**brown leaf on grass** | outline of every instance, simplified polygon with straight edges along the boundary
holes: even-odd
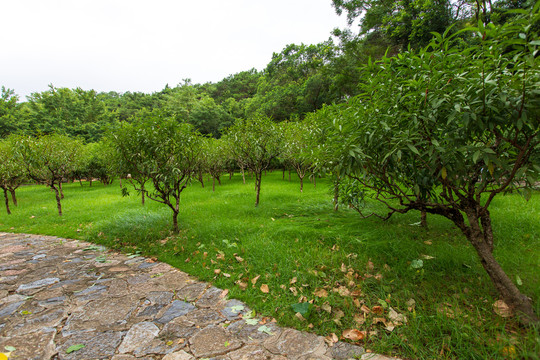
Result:
[[[348,287],[342,286],[338,287],[340,288],[335,288],[331,291],[336,292],[337,292],[342,296],[346,297],[350,296],[350,290],[346,288]]]
[[[243,258],[239,256],[235,256],[235,257],[238,262],[242,262],[245,260]]]
[[[230,290],[226,289],[222,291],[220,295],[220,298],[224,298],[228,295],[229,291]]]
[[[376,280],[381,281],[383,277],[382,274],[376,274],[374,277]]]
[[[328,304],[323,304],[321,307],[321,309],[329,313],[332,311],[332,307]]]
[[[385,325],[387,324],[387,320],[385,318],[377,317],[378,318],[373,318],[373,324],[383,323]]]
[[[406,303],[407,306],[409,311],[412,312],[415,308],[416,302],[413,298],[409,299]]]
[[[345,316],[344,312],[338,309],[336,310],[334,310],[334,320],[339,320]]]
[[[208,252],[204,252],[203,254],[203,258],[207,258],[208,254]]]
[[[328,297],[328,292],[324,289],[317,289],[314,293],[315,296],[324,298]]]
[[[353,319],[358,325],[362,325],[364,324],[366,320],[364,315],[362,314],[357,314],[355,315],[354,315]]]
[[[217,275],[221,273],[221,269],[214,269],[214,273]]]
[[[261,284],[260,290],[264,293],[269,293],[269,288],[267,284],[263,284],[262,286]]]
[[[280,288],[284,290],[286,290],[286,286],[282,284],[281,286],[280,284]]]
[[[216,255],[216,259],[219,260],[225,260],[225,255],[223,254],[219,253],[217,254]]]
[[[359,341],[364,339],[366,335],[366,332],[364,331],[360,331],[356,329],[349,329],[343,331],[342,336],[347,339],[354,341]]]
[[[261,275],[257,275],[257,276],[252,279],[251,278],[251,282],[254,286],[256,284]]]
[[[229,278],[231,277],[231,275],[227,273],[222,273],[223,276]]]
[[[297,282],[297,277],[293,277],[290,281],[290,283],[291,285]]]
[[[296,288],[297,287],[290,287],[289,290],[294,294],[292,295],[297,296],[298,292]]]
[[[432,245],[432,241],[427,240],[429,241],[424,241],[424,244],[428,245]]]
[[[332,333],[324,338],[324,341],[331,347],[336,343],[339,341],[339,340],[336,334],[334,333]]]
[[[513,312],[511,308],[502,300],[498,300],[492,305],[493,307],[494,312],[498,315],[504,318],[512,317],[513,316]]]
[[[384,265],[384,270],[386,271],[390,271],[391,269],[389,265],[385,264]]]
[[[384,310],[382,306],[376,306],[372,307],[371,311],[374,313],[379,315],[384,313]]]
[[[363,294],[361,290],[355,290],[351,292],[351,296],[356,297],[361,297]]]
[[[365,305],[362,305],[361,307],[361,311],[365,313],[366,314],[371,313],[371,309]]]
[[[407,323],[407,319],[405,316],[405,315],[398,313],[391,307],[390,306],[389,311],[388,318],[396,325],[400,325],[406,323]]]
[[[295,315],[295,317],[301,321],[306,321],[306,320],[301,314],[297,312]]]
[[[368,261],[367,265],[367,269],[371,271],[372,270],[374,269],[374,265],[372,261]]]
[[[247,289],[248,285],[248,284],[239,280],[236,283],[241,290],[244,291]]]
[[[359,300],[359,299],[355,298],[353,301],[353,304],[358,308],[362,307],[361,306],[361,304]]]
[[[446,316],[446,317],[454,319],[453,318],[455,317],[454,312],[450,307],[443,304],[439,304],[437,307],[437,311],[441,314]]]
[[[341,265],[341,271],[345,273],[348,271],[346,266],[343,262]]]

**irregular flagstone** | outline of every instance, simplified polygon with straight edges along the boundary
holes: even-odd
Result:
[[[201,327],[205,327],[208,325],[221,323],[226,319],[220,315],[217,311],[210,309],[198,309],[200,310],[195,310],[189,313],[185,317],[185,319],[194,323]]]
[[[18,287],[17,292],[22,292],[27,290],[39,288],[50,285],[54,284],[60,281],[60,279],[55,277],[51,277],[53,278],[47,278],[38,280],[27,284],[23,284]]]
[[[278,336],[271,337],[264,342],[265,348],[275,355],[284,355],[288,357],[296,359],[302,355],[315,355],[319,356],[324,354],[326,351],[326,345],[322,337],[320,337],[314,334],[305,333],[292,329],[286,329]]]
[[[10,360],[50,360],[56,351],[55,350],[54,341],[56,333],[56,329],[52,328],[47,329],[42,329],[42,331],[13,337],[0,337],[0,348],[2,351],[7,346],[13,346],[16,350],[10,355]]]
[[[34,332],[40,330],[44,328],[53,328],[59,325],[62,321],[67,315],[67,309],[61,308],[55,308],[39,313],[36,315],[31,315],[25,316],[24,321],[20,323],[14,324],[5,329],[5,334],[9,336],[13,336],[22,335]]]
[[[397,358],[393,357],[389,357],[377,354],[372,353],[369,353],[362,355],[360,359],[363,360],[400,360]]]
[[[187,302],[192,302],[198,299],[205,291],[209,284],[199,282],[195,282],[185,286],[181,290],[177,292],[177,297]]]
[[[206,358],[219,355],[222,355],[242,347],[242,342],[232,334],[220,326],[212,325],[203,329],[190,339],[189,342],[191,351],[197,358]]]
[[[272,354],[265,349],[259,346],[255,345],[249,345],[240,349],[227,354],[231,360],[265,360],[269,359],[278,360],[286,360],[286,357],[280,355],[276,356]]]
[[[241,320],[233,323],[227,328],[230,332],[236,335],[243,341],[247,343],[259,342],[267,339],[272,336],[276,337],[280,334],[281,330],[275,323],[269,323],[265,324],[265,328],[261,328],[260,324],[253,325],[249,325],[245,320]],[[260,331],[263,329],[268,331]]]
[[[186,351],[180,350],[182,351],[172,353],[165,356],[162,360],[193,360],[195,359],[191,354],[184,352]]]
[[[224,306],[224,307],[221,311],[222,314],[229,320],[239,319],[240,318],[239,314],[246,314],[252,311],[247,306],[247,305],[240,301],[235,299],[232,299],[227,302]]]
[[[330,347],[326,353],[327,356],[333,359],[338,360],[344,360],[358,357],[364,354],[365,352],[364,348],[362,347],[343,342],[339,342],[333,345],[335,346]]]
[[[186,320],[181,317],[179,317],[166,324],[160,333],[160,337],[169,340],[177,338],[189,338],[201,331],[200,327],[197,327],[195,323]]]
[[[58,359],[63,360],[97,359],[109,359],[114,355],[117,348],[120,343],[125,332],[119,332],[110,331],[106,332],[84,332],[75,334],[67,338],[67,340],[57,349],[58,353]],[[85,346],[79,350],[70,353],[66,353],[66,350],[73,345],[78,345],[81,344]]]
[[[20,301],[18,302],[14,302],[7,305],[5,307],[0,309],[0,319],[11,315],[15,313],[22,304],[24,304],[24,301]]]
[[[160,330],[154,323],[150,322],[143,322],[134,325],[130,328],[118,349],[119,353],[126,353],[131,352],[139,348],[143,348],[147,345],[151,343],[153,339],[157,336]]]
[[[208,289],[196,303],[197,307],[213,307],[217,305],[218,305],[219,301],[223,300],[223,290],[220,289],[215,287],[212,287]]]
[[[166,324],[173,319],[186,314],[195,309],[195,306],[189,303],[183,302],[185,301],[175,300],[165,312],[157,321],[162,324]]]

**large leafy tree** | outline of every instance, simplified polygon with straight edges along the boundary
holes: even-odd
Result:
[[[254,173],[255,177],[255,183],[256,197],[255,206],[259,206],[262,177],[263,172],[267,169],[273,160],[278,157],[281,151],[281,135],[276,124],[272,120],[267,117],[256,117],[249,119],[239,119],[227,130],[225,141],[229,143],[241,168],[246,167]]]
[[[27,120],[18,103],[19,98],[12,89],[9,89],[2,86],[0,96],[0,138],[6,137],[10,134],[27,130]]]
[[[533,11],[501,26],[485,26],[480,20],[478,28],[470,29],[478,39],[477,44],[464,47],[454,46],[452,36],[438,34],[429,46],[417,52],[407,52],[365,68],[364,93],[340,108],[335,115],[346,124],[345,133],[351,134],[342,140],[342,171],[362,184],[365,196],[371,196],[387,205],[389,211],[385,218],[395,214],[417,210],[446,217],[457,226],[475,249],[481,263],[505,302],[522,315],[525,322],[538,321],[530,299],[521,292],[498,263],[493,253],[496,242],[489,209],[494,197],[516,188],[527,197],[540,174],[539,154],[540,150],[540,78],[539,61],[536,55],[540,41],[530,25],[539,20],[539,2]]]
[[[188,185],[196,168],[197,158],[200,152],[200,135],[194,131],[192,125],[184,123],[178,123],[175,119],[164,116],[160,111],[152,111],[136,119],[131,123],[124,123],[112,136],[112,140],[117,146],[118,154],[124,163],[124,168],[131,173],[139,174],[151,180],[154,189],[149,189],[142,187],[136,187],[137,190],[143,193],[150,199],[168,206],[172,211],[173,229],[174,233],[179,233],[178,218],[180,207],[180,196],[182,192]],[[136,144],[136,146],[126,146],[126,144]]]

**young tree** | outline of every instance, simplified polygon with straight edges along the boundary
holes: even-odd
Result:
[[[313,132],[315,129],[306,122],[292,122],[290,123],[283,123],[283,133],[284,139],[283,144],[283,148],[281,156],[286,163],[294,168],[300,180],[300,192],[303,192],[303,181],[305,176],[313,170],[313,161],[312,152],[314,136]]]
[[[244,166],[253,172],[255,176],[255,181],[256,197],[255,206],[259,205],[261,184],[263,171],[267,169],[273,159],[280,155],[281,149],[281,136],[276,125],[270,118],[264,117],[258,117],[245,120],[238,118],[234,125],[230,127],[226,133],[226,138],[232,145],[232,150],[238,160],[241,167]]]
[[[225,166],[227,159],[225,144],[222,139],[217,139],[209,138],[205,140],[204,147],[204,151],[207,155],[207,169],[210,175],[213,179],[213,183],[212,190],[215,191],[215,187],[216,179],[218,182],[221,186],[221,181],[220,176],[225,170]]]
[[[0,140],[0,188],[3,190],[7,214],[11,214],[9,203],[8,191],[11,194],[11,198],[14,205],[17,206],[17,201],[15,191],[20,185],[24,178],[24,168],[20,158],[14,148],[13,135],[4,140]]]
[[[200,152],[200,135],[194,131],[191,124],[180,124],[176,120],[162,116],[159,112],[155,111],[146,114],[130,124],[125,123],[113,134],[113,138],[117,145],[117,149],[126,166],[126,170],[138,174],[151,180],[153,184],[153,190],[135,186],[136,190],[146,194],[150,199],[168,206],[173,211],[173,229],[174,233],[179,233],[178,220],[180,205],[180,196],[182,192],[188,185],[195,171],[197,158]],[[137,145],[126,147],[126,142]]]
[[[384,203],[389,209],[388,218],[393,214],[417,210],[446,217],[458,227],[476,251],[484,268],[506,303],[520,314],[524,322],[538,322],[530,299],[521,292],[499,264],[493,254],[495,244],[489,207],[495,196],[513,189],[522,189],[525,197],[530,196],[529,187],[538,180],[540,171],[537,161],[540,150],[540,99],[538,88],[540,82],[539,59],[535,56],[539,43],[538,36],[529,25],[539,20],[539,2],[534,11],[502,26],[485,26],[479,21],[479,27],[472,30],[478,39],[477,44],[465,47],[453,46],[452,37],[437,35],[428,47],[418,52],[407,52],[393,58],[385,58],[379,63],[366,68],[364,95],[354,99],[338,115],[347,125],[348,138],[342,139],[343,171],[364,186],[365,193]]]
[[[62,215],[61,199],[64,197],[61,188],[63,180],[67,178],[78,166],[78,162],[81,156],[83,146],[80,140],[73,139],[63,135],[52,134],[36,138],[27,136],[17,138],[17,150],[21,157],[27,176],[38,183],[44,183],[52,189],[56,196],[57,206],[59,215]]]

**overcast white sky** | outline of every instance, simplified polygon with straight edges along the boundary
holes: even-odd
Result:
[[[32,92],[45,91],[49,83],[59,87],[94,89],[98,91],[136,91],[151,92],[161,90],[167,83],[173,87],[185,78],[191,78],[193,83],[216,82],[229,75],[253,68],[260,70],[270,61],[273,52],[280,52],[285,45],[292,43],[314,44],[329,39],[332,28],[345,26],[346,19],[336,15],[330,0],[87,0],[0,0],[0,85],[13,89],[23,99]]]

